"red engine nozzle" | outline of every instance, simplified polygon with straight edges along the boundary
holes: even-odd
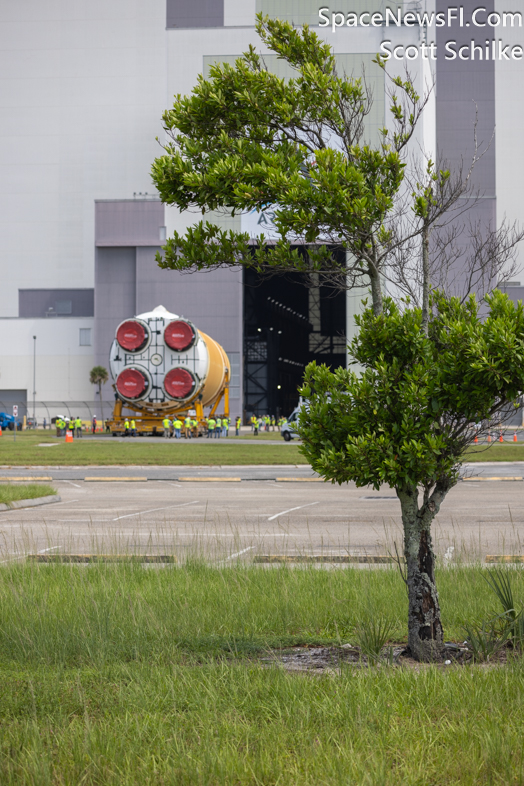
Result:
[[[175,320],[167,325],[164,331],[164,338],[167,346],[176,351],[183,351],[187,350],[195,343],[197,336],[195,329],[191,324],[184,320]]]
[[[129,352],[137,352],[144,348],[149,338],[149,333],[145,324],[136,320],[127,320],[121,323],[117,330],[116,336],[118,344],[125,350]]]
[[[178,367],[170,370],[166,375],[164,379],[164,388],[167,394],[170,398],[179,400],[189,398],[195,387],[196,381],[192,373],[188,370],[182,367]]]
[[[116,382],[117,389],[124,398],[131,399],[137,399],[142,396],[149,386],[149,383],[145,375],[139,370],[135,368],[126,368],[118,376]]]

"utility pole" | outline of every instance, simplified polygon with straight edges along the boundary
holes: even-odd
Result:
[[[33,373],[33,428],[36,428],[35,407],[36,385],[36,334],[33,337],[34,342]]]

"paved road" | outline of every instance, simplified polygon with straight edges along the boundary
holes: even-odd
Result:
[[[63,500],[60,504],[0,513],[0,531],[4,561],[20,557],[28,553],[90,552],[174,554],[183,561],[188,554],[201,554],[216,561],[247,560],[265,554],[386,554],[394,551],[394,543],[401,544],[400,509],[394,494],[388,490],[356,489],[352,483],[342,487],[316,482],[257,480],[208,482],[178,481],[176,469],[170,479],[135,482],[90,482],[64,477],[54,482]],[[524,489],[521,482],[488,481],[482,482],[462,482],[451,492],[438,517],[434,531],[436,551],[452,559],[484,559],[487,553],[524,553]],[[269,472],[273,478],[285,468],[241,468],[243,474]],[[139,468],[119,468],[118,473],[138,473]],[[191,470],[203,477],[206,468]],[[232,467],[226,467],[223,471],[233,478]],[[161,472],[147,467],[149,476]],[[304,478],[308,471],[301,467],[300,473]],[[298,472],[286,466],[286,472]],[[78,475],[87,474],[84,467]],[[182,471],[190,477],[186,466]]]
[[[236,477],[242,480],[259,480],[274,481],[279,478],[318,478],[309,465],[262,465],[222,466],[218,465],[198,466],[185,465],[181,466],[124,466],[120,465],[108,466],[82,466],[54,467],[48,466],[32,467],[0,467],[0,479],[19,478],[49,478],[54,481],[63,480],[83,481],[85,477],[125,477],[144,478],[148,480],[165,480],[178,481],[182,478],[191,477]],[[524,462],[495,462],[464,465],[464,476],[471,480],[475,478],[486,479],[494,477],[516,477],[524,479]]]

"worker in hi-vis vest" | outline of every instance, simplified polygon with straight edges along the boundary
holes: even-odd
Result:
[[[173,423],[174,428],[175,436],[176,439],[180,439],[182,426],[182,421],[178,418],[176,418]]]
[[[136,423],[134,419],[131,419],[130,425],[131,431],[131,435],[132,437],[136,437],[137,435],[136,427]]]
[[[126,417],[124,424],[124,436],[129,436],[129,433],[130,425],[129,421]]]
[[[222,421],[220,417],[217,417],[216,419],[215,434],[215,438],[220,438],[221,434],[222,426]]]
[[[208,424],[208,431],[207,436],[208,438],[212,438],[214,434],[216,425],[216,421],[213,417],[209,417],[207,422]]]
[[[236,418],[235,429],[235,436],[239,436],[240,432],[241,424],[241,418],[239,417]]]
[[[191,419],[188,415],[184,420],[185,438],[190,440],[192,436],[191,431]]]
[[[171,423],[170,419],[166,416],[164,418],[162,422],[164,430],[163,434],[164,438],[169,438],[170,434],[170,429]]]
[[[75,428],[75,433],[76,437],[82,437],[82,423],[81,418],[77,417],[74,422]]]

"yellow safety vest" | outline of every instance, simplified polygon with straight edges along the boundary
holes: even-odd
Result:
[[[174,428],[177,429],[181,429],[182,425],[182,423],[181,421],[177,419],[174,423]]]
[[[134,420],[132,420],[131,423],[131,428],[134,429],[136,428],[136,425]]]
[[[164,428],[166,428],[166,429],[170,427],[170,421],[168,418],[164,418],[163,423]]]

